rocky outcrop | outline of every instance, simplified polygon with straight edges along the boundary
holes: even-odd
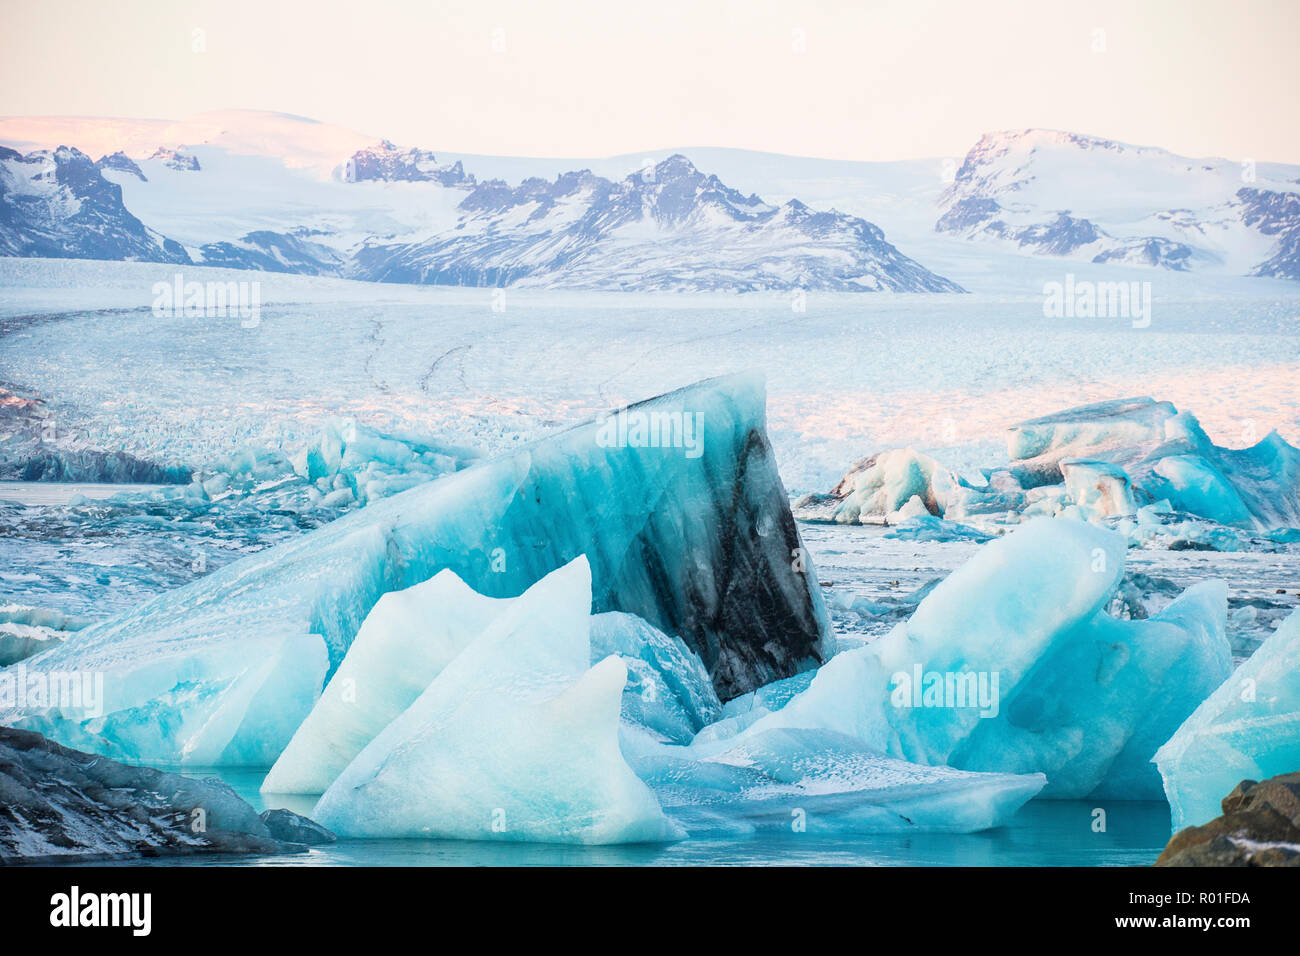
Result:
[[[472,188],[476,183],[475,177],[465,172],[460,160],[450,164],[439,164],[432,152],[416,148],[401,150],[388,140],[383,140],[375,146],[360,150],[352,155],[343,168],[343,179],[348,182],[380,181],[385,182],[432,182],[451,187]]]
[[[1276,243],[1268,259],[1258,264],[1252,271],[1252,275],[1296,279],[1300,279],[1300,192],[1286,192],[1253,188],[1242,188],[1237,192],[1243,222],[1266,236],[1276,237]]]
[[[0,726],[0,864],[74,862],[201,854],[276,854],[305,851],[301,843],[284,839],[282,835],[303,833],[316,826],[300,817],[290,829],[277,822],[273,828],[227,785],[215,779],[194,779],[143,767],[130,766],[102,757],[66,748],[36,733]]]
[[[1262,782],[1243,780],[1222,802],[1223,815],[1203,825],[1186,828],[1175,834],[1157,860],[1155,866],[1192,866],[1225,867],[1276,866],[1300,867],[1300,772],[1272,777]]]
[[[289,843],[305,845],[319,845],[333,843],[337,838],[334,833],[309,818],[285,809],[273,809],[262,812],[260,819],[264,822],[273,838]]]
[[[95,165],[102,171],[112,170],[127,173],[136,177],[142,182],[148,182],[147,178],[137,164],[123,152],[119,151],[112,154],[103,156]]]
[[[200,171],[201,167],[197,158],[183,149],[175,149],[160,147],[150,156],[150,160],[160,160],[168,168],[182,172],[195,172]]]

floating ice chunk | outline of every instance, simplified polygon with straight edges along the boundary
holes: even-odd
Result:
[[[945,470],[934,459],[910,447],[882,452],[857,464],[827,496],[807,496],[798,503],[802,515],[842,523],[857,523],[867,516],[883,517],[900,509],[914,496],[918,497],[927,513],[938,512],[940,508],[933,485],[937,475]],[[943,474],[939,479],[941,488],[956,481],[955,477]],[[823,515],[820,505],[823,501],[829,506]]]
[[[969,769],[1013,771],[1043,770],[1050,779],[1044,797],[1160,800],[1163,788],[1149,760],[1189,712],[1216,688],[1231,669],[1231,655],[1225,632],[1226,584],[1210,580],[1196,585],[1148,620],[1120,621],[1100,612],[1065,635],[1004,699],[998,719],[981,721],[951,757],[953,765]]]
[[[87,626],[88,620],[51,609],[15,604],[0,604],[0,668],[30,657],[53,646],[74,632]]]
[[[770,683],[750,693],[729,701],[723,706],[721,718],[702,728],[692,741],[702,745],[734,736],[768,713],[778,710],[807,688],[815,676],[816,671],[809,671],[794,676]]]
[[[228,565],[191,584],[163,594],[118,617],[80,630],[52,649],[23,662],[29,672],[51,675],[73,672],[104,675],[101,713],[31,701],[0,702],[0,722],[40,732],[69,746],[154,765],[271,766],[314,705],[333,666],[337,666],[365,616],[382,594],[425,580],[456,557],[483,555],[492,541],[489,516],[506,505],[522,481],[526,459],[516,468],[470,469],[417,489],[411,502],[390,499],[344,517],[315,531]]]
[[[883,536],[887,538],[914,541],[937,542],[966,541],[987,542],[992,536],[971,526],[926,514],[908,519],[898,524]]]
[[[668,814],[694,835],[708,831],[751,832],[758,830],[824,833],[865,833],[913,830],[971,832],[1003,824],[1043,787],[1044,776],[971,773],[944,767],[920,766],[876,753],[852,736],[824,730],[784,728],[743,735],[712,755],[699,759],[693,750],[669,747],[634,758],[639,773],[651,784]]]
[[[655,797],[625,762],[619,744],[619,715],[627,668],[615,655],[589,669],[591,581],[587,560],[580,558],[542,579],[502,613],[434,679],[421,696],[367,745],[322,796],[312,817],[342,837],[418,837],[580,843],[652,842],[677,839],[683,834],[665,818]]]
[[[1104,462],[1081,459],[1065,459],[1060,462],[1067,496],[1088,521],[1119,515],[1131,515],[1136,513],[1137,505],[1134,499],[1130,480],[1122,468]]]
[[[1128,458],[1138,449],[1147,454],[1166,442],[1168,423],[1179,414],[1170,402],[1158,402],[1148,397],[1111,400],[1078,407],[1019,423],[1008,431],[1008,452],[1015,472],[1026,487],[1060,483],[1063,479],[1061,461],[1068,459],[1082,459],[1116,461],[1118,456]]]
[[[1243,779],[1260,780],[1300,768],[1300,611],[1293,611],[1271,636],[1194,711],[1154,756],[1172,810],[1174,830],[1200,825],[1220,815],[1220,802]]]
[[[1225,586],[1214,581],[1198,585],[1149,621],[1121,622],[1103,614],[1123,574],[1126,543],[1118,534],[1078,521],[1039,518],[987,545],[923,599],[911,619],[870,645],[840,653],[817,671],[808,688],[782,707],[755,720],[737,739],[778,727],[821,729],[857,737],[868,748],[913,762],[969,770],[1047,774],[1046,796],[1079,797],[1094,793],[1158,799],[1159,782],[1141,768],[1160,743],[1225,675],[1231,663],[1224,630]],[[711,755],[728,740],[705,730],[691,748]]]
[[[421,584],[383,595],[366,617],[344,659],[307,718],[303,721],[263,782],[262,792],[321,794],[368,743],[413,703],[435,678],[510,603],[508,599],[497,599],[477,594],[448,569]]]
[[[636,616],[620,612],[609,612],[592,616],[591,624],[592,664],[610,655],[618,655],[627,667],[628,679],[623,694],[622,715],[624,720],[638,724],[667,741],[687,744],[700,729],[718,719],[722,708],[704,667],[697,657],[678,639],[665,634]]]
[[[943,467],[931,457],[906,448],[883,452],[857,463],[830,493],[806,495],[796,502],[795,513],[802,520],[842,523],[889,523],[926,515],[940,515],[957,518],[1019,510],[1024,505],[1024,491],[1009,472],[1004,470],[990,473],[985,484],[975,485],[963,477]]]
[[[762,379],[743,376],[707,382],[632,406],[627,412],[695,422],[699,455],[674,446],[601,445],[599,421],[581,425],[506,456],[482,462],[365,507],[314,531],[230,564],[186,586],[160,595],[109,621],[93,625],[25,663],[36,670],[103,672],[108,706],[102,719],[42,705],[0,706],[0,722],[39,731],[70,746],[157,765],[206,762],[215,765],[271,766],[313,707],[324,683],[340,665],[361,624],[383,594],[413,586],[448,568],[480,594],[510,598],[582,553],[592,561],[596,610],[630,612],[685,642],[702,659],[720,697],[731,697],[814,665],[827,654],[831,637],[814,570],[806,557],[766,437]],[[292,654],[281,671],[289,685],[255,679],[268,662]]]
[[[913,494],[898,510],[890,512],[886,517],[886,523],[893,525],[899,524],[909,519],[924,516],[930,516],[930,512],[919,495]]]
[[[1250,448],[1230,449],[1215,445],[1193,415],[1149,398],[1132,398],[1079,407],[1012,426],[1008,440],[1009,465],[986,470],[987,484],[976,485],[910,448],[884,451],[856,464],[830,493],[804,496],[795,506],[801,519],[847,523],[885,520],[915,494],[930,513],[950,520],[1004,514],[1006,519],[1059,515],[1094,521],[1131,514],[1154,501],[1169,500],[1174,509],[1196,518],[1256,531],[1300,526],[1300,452],[1274,432]]]
[[[1229,525],[1251,523],[1251,514],[1235,488],[1217,468],[1200,455],[1169,455],[1156,461],[1145,484],[1145,490],[1152,496],[1169,501],[1174,509]]]

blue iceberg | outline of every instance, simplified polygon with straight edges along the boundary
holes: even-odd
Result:
[[[1092,521],[1137,514],[1141,508],[1163,502],[1171,511],[1234,528],[1255,531],[1300,527],[1300,451],[1273,432],[1250,448],[1232,449],[1215,445],[1193,415],[1149,398],[1128,398],[1083,406],[1013,425],[1008,436],[1008,464],[983,470],[983,481],[972,481],[911,448],[884,451],[855,465],[829,494],[804,496],[795,506],[802,519],[848,523],[880,523],[914,497],[934,516],[956,521],[976,518],[1016,521],[1032,517],[1060,515]]]
[[[1149,762],[1156,749],[1229,673],[1231,662],[1225,631],[1226,588],[1220,581],[1198,584],[1148,621],[1121,621],[1104,613],[1124,574],[1125,539],[1100,527],[1067,519],[1040,518],[989,544],[926,595],[910,619],[870,645],[841,652],[818,670],[806,689],[752,721],[731,717],[734,733],[706,728],[692,748],[708,754],[774,728],[805,728],[855,737],[870,750],[914,763],[996,773],[1047,775],[1043,796],[1159,799],[1162,784]]]
[[[712,833],[745,834],[768,831],[850,834],[906,831],[973,832],[1002,825],[1043,787],[1044,776],[968,772],[940,766],[922,766],[880,754],[852,735],[810,728],[775,728],[734,738],[726,747],[706,755],[693,748],[665,747],[640,752],[629,758],[640,776],[651,786],[668,816],[693,836]]]
[[[1198,706],[1154,756],[1172,812],[1174,829],[1203,824],[1220,815],[1220,803],[1243,779],[1260,780],[1300,768],[1300,610],[1292,612],[1246,661]]]
[[[501,613],[439,673],[413,703],[369,742],[322,795],[312,817],[343,837],[440,838],[578,843],[654,842],[679,839],[684,833],[666,818],[654,795],[625,762],[619,743],[620,710],[628,670],[616,654],[591,666],[590,624],[591,578],[586,558],[580,558],[537,583]]]
[[[269,767],[276,762],[344,660],[364,620],[383,595],[422,584],[447,568],[477,593],[494,598],[515,597],[555,569],[585,554],[592,568],[594,610],[630,613],[683,642],[701,660],[720,699],[727,699],[813,666],[829,655],[831,637],[815,574],[801,543],[765,432],[765,395],[761,378],[739,376],[702,383],[624,409],[499,458],[484,461],[355,510],[321,528],[242,559],[81,632],[22,663],[34,674],[101,674],[105,693],[93,711],[73,702],[29,699],[0,704],[0,722],[41,732],[68,746],[149,764]],[[336,468],[332,446],[302,463],[308,475]]]

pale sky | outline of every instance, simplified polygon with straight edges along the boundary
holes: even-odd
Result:
[[[961,155],[985,131],[1029,127],[1068,129],[1197,156],[1300,162],[1299,0],[1129,0],[1125,3],[1017,0],[869,2],[758,0],[603,0],[421,0],[414,2],[95,0],[0,0],[0,115],[87,115],[176,119],[211,109],[248,108],[294,113],[434,150],[533,156],[596,157],[676,147],[726,146],[860,161]]]

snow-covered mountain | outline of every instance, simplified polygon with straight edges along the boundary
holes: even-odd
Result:
[[[900,253],[871,222],[834,211],[818,212],[793,199],[779,206],[742,194],[697,169],[685,156],[675,155],[615,182],[584,170],[562,174],[552,182],[532,177],[513,188],[499,179],[480,184],[461,202],[456,227],[419,241],[399,243],[367,242],[356,255],[353,275],[373,280],[480,286],[512,285],[625,290],[696,289],[743,291],[805,289],[844,291],[961,292],[961,288]]]
[[[1134,146],[1090,136],[1047,130],[1024,130],[986,134],[967,154],[953,182],[940,198],[936,231],[964,238],[999,241],[1032,254],[1155,266],[1179,271],[1206,267],[1234,273],[1300,278],[1287,249],[1295,250],[1293,203],[1300,189],[1300,166],[1218,159],[1192,160],[1158,148]]]
[[[858,163],[709,148],[592,159],[540,159],[478,156],[400,147],[374,136],[286,114],[225,110],[180,121],[21,117],[0,118],[0,142],[53,157],[67,143],[99,159],[80,188],[105,198],[92,230],[69,204],[16,198],[39,190],[33,178],[40,160],[10,156],[2,210],[6,254],[140,258],[398,282],[592,289],[904,291],[1042,287],[1037,275],[1053,257],[1120,267],[1151,267],[1216,276],[1300,277],[1296,205],[1300,199],[1300,166],[1184,158],[1163,150],[1068,133],[1032,130],[985,135],[961,163],[936,159],[889,163]]]
[[[191,260],[181,245],[150,230],[124,207],[121,187],[106,180],[88,156],[76,149],[65,147],[22,154],[0,146],[0,254],[14,256],[187,262]]]
[[[442,185],[472,187],[476,181],[472,174],[466,174],[461,162],[439,164],[432,152],[415,148],[401,150],[389,141],[383,139],[379,144],[356,151],[344,166],[343,177],[347,182],[377,181],[394,182],[435,182]]]
[[[872,222],[834,210],[818,212],[794,197],[779,205],[739,193],[678,154],[616,181],[583,170],[562,172],[552,181],[529,177],[515,187],[500,179],[481,181],[459,161],[442,162],[430,151],[375,140],[338,156],[332,166],[322,159],[326,148],[358,145],[354,136],[291,116],[218,114],[168,126],[127,124],[115,138],[103,123],[89,125],[95,143],[111,149],[87,174],[100,179],[99,190],[115,189],[152,229],[175,240],[172,260],[229,267],[425,284],[621,290],[742,291],[758,290],[960,292],[963,288],[902,254]],[[72,132],[64,122],[0,121],[0,138],[31,143]],[[135,249],[121,255],[102,243],[96,251],[100,258],[143,257]],[[26,222],[22,210],[14,209],[14,222]]]

